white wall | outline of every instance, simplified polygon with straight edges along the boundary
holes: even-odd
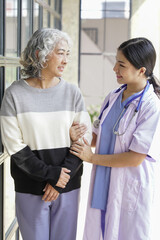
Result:
[[[156,66],[154,72],[155,76],[160,79],[160,1],[156,0],[145,0],[141,1],[137,0],[133,0],[135,1],[132,1],[132,12],[130,28],[130,36],[133,37],[145,37],[152,41],[153,44],[156,50],[157,55],[157,59]]]

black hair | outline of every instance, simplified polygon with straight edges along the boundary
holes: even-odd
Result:
[[[141,37],[139,38],[135,38],[129,39],[129,40],[122,43],[118,48],[118,50],[122,51],[122,52],[125,57],[136,69],[140,69],[141,67],[145,67],[146,69],[145,75],[148,79],[148,80],[153,86],[155,92],[160,99],[160,83],[157,78],[153,75],[153,70],[155,65],[156,59],[156,52],[154,47],[152,43],[148,39]]]

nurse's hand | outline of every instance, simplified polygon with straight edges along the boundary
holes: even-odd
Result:
[[[73,141],[71,142],[75,142],[78,141],[79,138],[83,137],[87,130],[87,126],[85,124],[81,124],[78,122],[73,122],[72,126],[71,126],[69,131],[71,140]]]
[[[92,153],[91,147],[85,138],[83,138],[84,143],[78,142],[73,143],[70,149],[70,152],[74,155],[80,158],[81,160],[92,163],[93,151]]]
[[[68,183],[69,179],[70,179],[70,175],[69,174],[71,171],[70,170],[66,168],[62,168],[59,179],[56,185],[57,186],[61,188],[65,188],[67,183]]]
[[[59,194],[59,192],[53,188],[50,184],[46,184],[46,185],[43,191],[45,192],[42,198],[42,200],[46,201],[44,202],[50,201],[54,201],[58,198]]]

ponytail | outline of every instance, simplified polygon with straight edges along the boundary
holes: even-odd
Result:
[[[152,74],[154,73],[152,73],[149,78],[148,80],[151,85],[152,83],[154,90],[155,94],[157,95],[160,100],[160,83],[158,79]]]
[[[136,69],[140,69],[141,67],[145,67],[146,69],[145,75],[150,84],[152,84],[154,89],[154,91],[160,100],[160,83],[157,78],[153,75],[153,70],[155,65],[156,59],[156,52],[154,47],[151,41],[143,37],[139,37],[141,38],[136,38],[130,39],[122,43],[118,48],[118,50],[122,51],[122,52],[125,57]]]

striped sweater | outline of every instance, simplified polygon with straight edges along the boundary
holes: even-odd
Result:
[[[88,131],[85,135],[86,139],[91,140],[91,127],[89,115],[85,110],[84,102],[79,89],[75,86],[61,79],[60,83],[53,87],[45,89],[34,88],[30,86],[23,80],[13,82],[11,86],[6,90],[3,99],[1,109],[1,135],[3,144],[5,149],[11,157],[11,174],[14,179],[15,185],[15,190],[18,192],[29,193],[37,195],[42,195],[46,183],[50,183],[54,187],[61,193],[70,191],[80,187],[81,177],[83,169],[83,165],[81,160],[70,153],[69,150],[71,143],[69,133],[69,129],[73,122],[74,121],[84,122],[88,127]],[[59,178],[62,166],[71,170],[71,177],[65,189],[59,188],[55,186]]]

